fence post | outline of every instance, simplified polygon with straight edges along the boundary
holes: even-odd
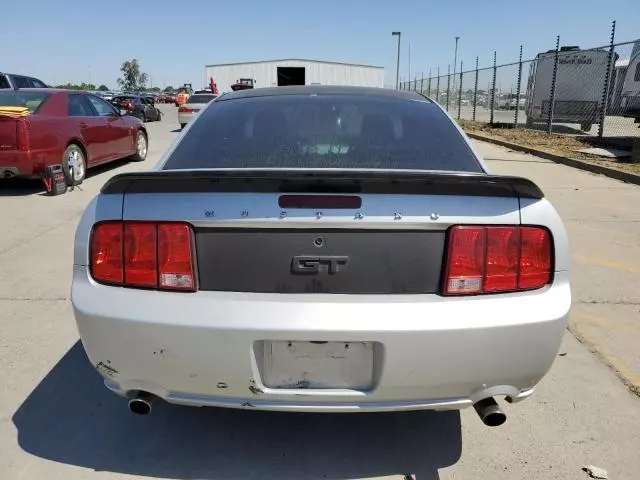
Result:
[[[495,96],[495,92],[497,72],[497,53],[495,50],[494,52],[493,71],[493,75],[491,91],[490,119],[490,125],[494,125],[494,118]]]
[[[521,44],[520,48],[519,59],[519,65],[518,69],[517,82],[516,105],[515,110],[514,125],[517,129],[518,123],[519,113],[521,90],[521,84],[523,64],[522,61],[523,47]]]
[[[440,83],[440,67],[438,67],[437,72],[437,77],[436,96],[436,101],[439,105],[440,103],[440,98],[439,100],[440,90],[439,91]]]
[[[421,87],[420,91],[421,95],[424,95],[424,74],[425,73],[421,72]]]
[[[476,57],[475,72],[474,97],[473,95],[473,112],[472,121],[476,121],[477,96],[478,88],[479,62],[479,57]]]
[[[447,82],[447,89],[446,93],[447,97],[446,100],[446,108],[447,112],[448,112],[450,105],[450,95],[451,71],[451,66],[449,63],[448,67]]]
[[[417,90],[417,73],[414,77],[414,92],[418,91]]]
[[[429,71],[428,84],[428,97],[431,98],[431,93],[432,75],[432,71],[430,67]]]
[[[556,45],[554,63],[551,88],[550,95],[550,103],[549,108],[547,129],[549,134],[553,133],[552,132],[552,127],[554,112],[555,102],[556,88],[557,74],[559,58],[559,53],[560,35],[557,36]]]
[[[460,120],[461,114],[462,94],[463,73],[463,63],[461,60],[460,65],[460,74],[459,72],[460,77],[460,81],[458,97],[458,108],[457,119]]]
[[[598,132],[598,137],[602,139],[604,132],[604,123],[606,118],[608,101],[609,101],[609,90],[612,71],[612,67],[615,45],[614,47],[616,23],[615,19],[612,23],[612,27],[610,40],[610,44],[606,74],[603,90]]]

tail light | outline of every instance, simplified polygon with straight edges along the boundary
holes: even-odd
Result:
[[[536,289],[551,283],[552,259],[551,234],[545,229],[540,227],[476,226],[455,226],[450,230],[447,262],[443,292],[446,295],[457,295],[491,293]]]
[[[188,224],[180,223],[125,222],[102,222],[95,226],[92,234],[90,246],[90,265],[92,277],[98,282],[118,286],[180,291],[195,291],[195,281],[192,231]]]
[[[181,106],[180,106],[178,110],[181,113],[193,113],[193,109],[187,107]]]
[[[26,151],[30,150],[30,133],[29,131],[30,125],[27,119],[18,119],[16,124],[17,144],[18,150],[22,151]]]

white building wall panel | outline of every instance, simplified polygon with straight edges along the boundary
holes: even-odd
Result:
[[[210,65],[205,67],[205,84],[208,84],[209,78],[213,76],[221,92],[232,90],[229,87],[241,78],[252,78],[256,80],[255,88],[277,86],[277,67],[305,67],[305,84],[317,83],[323,85],[340,85],[374,87],[384,87],[384,69],[379,67],[298,60],[274,61],[220,65]]]

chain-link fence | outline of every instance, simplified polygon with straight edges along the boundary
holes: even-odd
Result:
[[[610,45],[588,49],[571,46],[561,46],[559,36],[555,48],[538,54],[534,59],[522,60],[522,54],[517,62],[497,65],[497,54],[493,55],[492,64],[479,67],[478,58],[471,67],[461,61],[455,70],[451,64],[445,69],[433,69],[431,75],[402,83],[400,88],[420,92],[438,102],[454,118],[470,120],[496,125],[505,124],[553,133],[597,136],[601,137],[640,137],[640,40],[615,44],[613,28]]]

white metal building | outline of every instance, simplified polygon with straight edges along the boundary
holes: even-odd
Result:
[[[307,85],[311,84],[380,87],[384,87],[384,67],[302,59],[284,59],[253,62],[210,65],[205,65],[205,84],[209,84],[209,80],[212,76],[221,92],[231,91],[230,86],[240,79],[254,79],[256,88],[289,85]]]

